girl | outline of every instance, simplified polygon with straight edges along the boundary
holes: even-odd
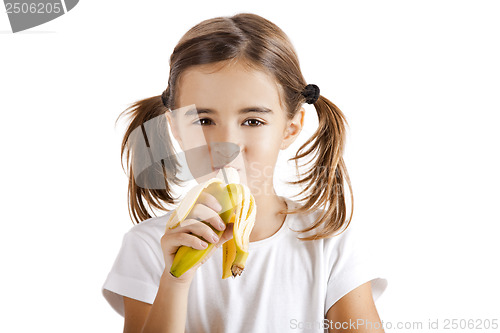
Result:
[[[192,28],[181,38],[170,58],[170,75],[166,90],[160,95],[138,101],[128,109],[132,118],[122,144],[122,158],[126,147],[129,166],[129,212],[137,224],[124,236],[122,246],[102,289],[104,297],[124,318],[124,332],[246,332],[327,331],[348,330],[360,332],[383,332],[374,301],[386,288],[387,280],[379,277],[372,262],[363,257],[356,247],[356,229],[348,228],[353,214],[347,219],[343,180],[352,188],[342,156],[345,142],[345,119],[341,111],[329,100],[320,94],[317,85],[307,84],[300,70],[297,54],[285,33],[271,22],[257,15],[244,13],[229,17],[219,17],[203,21]],[[210,170],[194,175],[199,182],[212,178],[220,167],[229,165],[237,169],[243,182],[248,185],[255,198],[257,210],[256,222],[250,238],[249,256],[243,274],[233,279],[221,279],[221,245],[231,237],[231,224],[226,229],[218,215],[220,207],[213,195],[202,194],[186,220],[178,228],[164,230],[172,210],[164,209],[163,204],[175,206],[178,202],[171,193],[173,185],[180,184],[178,176],[172,174],[179,164],[168,137],[158,146],[158,137],[167,136],[169,127],[191,166],[204,165],[196,147],[207,147]],[[304,103],[313,104],[318,114],[319,129],[299,150],[293,160],[313,155],[314,165],[296,184],[304,184],[303,204],[275,193],[273,185],[274,168],[279,151],[287,148],[295,141],[304,125]],[[217,244],[207,259],[176,279],[169,271],[176,251],[182,245],[204,250],[208,242]],[[228,142],[235,151],[225,153],[228,160],[223,161],[221,151],[213,147]],[[152,218],[144,204],[168,213]],[[203,220],[219,230],[225,230],[220,239]],[[140,164],[146,161],[157,161],[150,166]]]

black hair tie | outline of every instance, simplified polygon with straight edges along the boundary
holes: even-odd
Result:
[[[162,102],[164,106],[168,108],[168,98],[167,89],[165,89],[162,94],[161,97]]]
[[[308,84],[304,89],[302,93],[302,94],[306,99],[306,103],[310,104],[314,104],[318,99],[320,95],[320,90],[318,86],[314,84]]]

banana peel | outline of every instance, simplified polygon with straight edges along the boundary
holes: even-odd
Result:
[[[233,238],[223,243],[222,279],[242,275],[248,255],[249,238],[255,223],[256,211],[255,200],[249,189],[245,184],[241,184],[238,173],[234,168],[227,167],[220,170],[216,177],[196,186],[187,193],[178,206],[172,213],[165,228],[174,229],[188,216],[201,194],[205,192],[214,196],[223,208],[218,214],[225,224],[233,223]],[[185,246],[180,246],[175,255],[170,271],[173,276],[178,277],[203,260],[216,244],[208,242],[207,248],[200,250]],[[209,223],[202,221],[211,227],[220,239],[223,232],[212,227]]]

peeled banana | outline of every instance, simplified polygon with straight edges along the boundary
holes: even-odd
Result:
[[[219,214],[225,224],[234,223],[233,238],[223,243],[223,251],[222,278],[225,279],[230,276],[238,276],[243,272],[248,255],[249,238],[255,222],[256,212],[255,200],[249,189],[245,184],[241,184],[238,173],[234,168],[227,167],[220,170],[216,177],[196,186],[187,193],[178,206],[171,214],[166,227],[172,229],[177,227],[189,214],[202,192],[208,193],[214,196],[221,205],[222,209]],[[175,255],[170,271],[175,277],[179,277],[206,257],[215,244],[208,242],[207,248],[200,250],[185,246],[180,246]],[[201,221],[211,227],[220,239],[223,232],[215,229],[207,222]]]

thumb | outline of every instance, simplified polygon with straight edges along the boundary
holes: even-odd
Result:
[[[218,247],[225,243],[227,241],[233,238],[233,232],[234,224],[232,223],[230,223],[226,225],[226,228],[221,236],[219,242],[215,245]]]

